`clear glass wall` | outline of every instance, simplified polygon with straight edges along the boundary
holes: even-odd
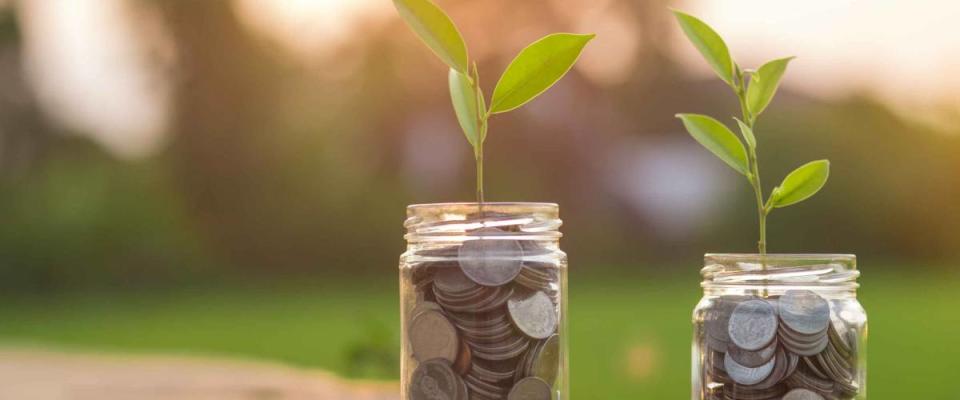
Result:
[[[404,400],[448,399],[453,400],[482,399],[568,399],[566,312],[566,256],[558,247],[560,222],[557,205],[538,203],[484,203],[482,208],[476,203],[410,205],[405,226],[408,246],[400,261],[400,286],[402,329],[401,382]]]
[[[866,399],[866,362],[867,316],[856,297],[858,272],[854,255],[805,255],[707,254],[702,272],[704,296],[694,310],[693,387],[692,400],[748,400],[771,399],[797,400]]]

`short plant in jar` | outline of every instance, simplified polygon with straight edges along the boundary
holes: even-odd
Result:
[[[758,254],[707,254],[702,272],[704,297],[694,312],[695,337],[692,399],[774,399],[795,400],[866,399],[865,345],[866,341],[866,315],[856,298],[858,272],[854,256],[842,254],[767,254],[766,220],[774,210],[794,205],[815,195],[827,182],[830,164],[827,160],[812,161],[793,170],[764,198],[757,158],[759,133],[756,124],[776,93],[781,79],[793,57],[774,59],[755,69],[744,68],[733,59],[725,42],[712,28],[698,18],[682,12],[673,12],[683,32],[739,101],[741,115],[729,119],[741,136],[722,122],[710,116],[698,114],[678,114],[685,128],[693,138],[749,182],[755,195],[759,228]]]
[[[403,20],[448,68],[447,81],[456,118],[473,151],[476,168],[476,202],[410,205],[407,209],[407,251],[401,256],[400,269],[402,334],[401,391],[406,400],[530,399],[545,400],[569,398],[567,368],[565,317],[566,255],[558,248],[560,222],[556,203],[485,203],[483,164],[489,118],[519,108],[547,90],[567,73],[593,35],[558,33],[545,36],[520,51],[500,77],[489,99],[483,92],[477,61],[471,60],[461,34],[446,13],[429,0],[393,0]]]

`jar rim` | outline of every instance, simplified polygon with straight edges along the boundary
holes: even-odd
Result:
[[[757,260],[762,258],[766,260],[798,261],[802,260],[817,261],[856,261],[856,255],[848,253],[769,253],[762,255],[758,253],[705,253],[704,259],[737,261],[748,260]]]
[[[482,206],[496,208],[521,208],[526,210],[548,212],[559,210],[559,204],[550,202],[484,202]],[[481,203],[475,202],[440,202],[436,203],[421,203],[411,204],[407,206],[407,210],[411,211],[427,209],[458,208],[468,208],[479,207]]]
[[[476,202],[451,202],[449,203],[435,203],[415,204],[407,206],[407,218],[404,225],[407,230],[405,237],[408,242],[460,242],[479,239],[504,240],[524,240],[541,241],[556,240],[562,236],[559,229],[563,221],[559,219],[559,206],[555,203],[533,202],[485,202],[481,204]],[[489,227],[493,231],[482,231]]]
[[[704,266],[700,271],[703,278],[701,285],[704,289],[738,287],[792,287],[815,288],[819,290],[854,290],[859,286],[856,281],[860,274],[855,254],[815,253],[778,253],[761,255],[754,253],[707,253],[704,257]]]

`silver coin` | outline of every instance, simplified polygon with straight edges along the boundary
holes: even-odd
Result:
[[[812,335],[822,332],[827,329],[830,321],[830,314],[829,303],[819,295],[809,290],[788,290],[780,299],[780,317],[787,326],[796,332],[803,334]]]
[[[472,374],[468,374],[465,378],[466,383],[469,389],[470,398],[493,399],[501,399],[506,396],[508,388],[501,387],[492,383],[486,382],[480,379],[476,376]]]
[[[427,310],[420,313],[411,320],[408,333],[413,355],[418,361],[425,361],[435,359],[443,359],[451,363],[455,361],[460,347],[459,340],[456,329],[450,321],[439,311]]]
[[[707,309],[704,316],[704,324],[706,332],[711,338],[716,339],[716,342],[729,342],[730,339],[728,331],[729,321],[732,311],[739,303],[741,299],[729,299],[725,297],[713,299],[713,305]],[[726,349],[716,349],[723,351]]]
[[[772,359],[762,366],[755,368],[746,367],[739,364],[727,353],[724,357],[724,369],[732,380],[737,383],[744,385],[755,385],[766,379],[772,372],[775,365],[775,359]]]
[[[730,316],[728,332],[732,342],[743,350],[756,351],[768,346],[776,336],[778,323],[775,311],[770,304],[762,300],[750,300],[739,304]]]
[[[542,292],[531,292],[517,290],[507,302],[509,314],[516,327],[528,337],[536,339],[546,339],[556,332],[558,321],[558,317],[554,305],[549,296]]]
[[[787,376],[790,360],[782,347],[776,347],[776,352],[775,356],[774,367],[770,375],[763,381],[754,386],[755,389],[762,390],[771,389],[778,384]]]
[[[510,391],[507,397],[508,400],[551,400],[552,396],[552,389],[549,384],[541,379],[534,377],[528,377],[517,382]]]
[[[785,395],[781,400],[825,400],[822,396],[815,392],[810,390],[801,388],[797,388],[792,390]]]
[[[519,274],[523,267],[523,249],[517,240],[501,239],[487,236],[465,242],[459,249],[458,258],[460,266],[466,276],[478,284],[485,286],[501,286],[514,280]]]
[[[799,333],[794,331],[782,322],[778,332],[778,336],[782,345],[792,352],[804,356],[813,356],[823,351],[830,344],[830,339],[826,330],[817,334],[809,335]]]
[[[412,400],[434,400],[438,399],[457,400],[467,400],[461,395],[466,393],[462,392],[463,385],[459,377],[455,374],[446,360],[430,360],[421,363],[414,372],[411,379],[411,383],[408,389],[408,397]]]
[[[536,350],[529,361],[529,374],[540,378],[551,385],[555,383],[559,371],[560,353],[560,339],[559,335],[553,335],[541,343]]]
[[[744,350],[734,345],[729,346],[727,351],[730,355],[738,364],[751,368],[759,367],[771,360],[775,356],[777,348],[778,342],[775,338],[768,346],[757,351],[750,351]]]
[[[460,268],[452,267],[444,267],[437,271],[434,277],[434,285],[436,289],[446,293],[460,293],[469,292],[478,288],[475,282],[466,277]]]

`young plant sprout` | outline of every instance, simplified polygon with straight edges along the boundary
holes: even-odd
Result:
[[[774,209],[792,205],[811,197],[823,187],[829,176],[829,160],[813,161],[799,167],[786,176],[780,185],[773,189],[768,199],[764,203],[757,159],[757,144],[754,133],[756,121],[771,101],[788,64],[793,57],[782,58],[767,62],[756,70],[744,69],[733,60],[723,39],[710,27],[700,19],[679,11],[673,11],[684,33],[723,81],[733,90],[739,100],[742,116],[734,119],[743,138],[743,142],[724,124],[709,116],[697,114],[678,114],[688,132],[697,141],[735,170],[745,176],[754,189],[758,209],[759,235],[758,249],[761,255],[766,254],[766,218]]]
[[[545,36],[526,47],[515,57],[501,77],[495,88],[488,107],[481,87],[479,74],[476,62],[469,59],[466,45],[460,33],[450,18],[430,0],[394,0],[395,6],[406,23],[435,54],[449,67],[448,82],[453,106],[460,126],[473,149],[476,162],[477,186],[477,200],[481,205],[484,201],[483,178],[483,144],[486,138],[489,118],[493,115],[513,110],[527,103],[545,91],[566,74],[578,58],[585,46],[596,35],[584,34],[557,33]]]

